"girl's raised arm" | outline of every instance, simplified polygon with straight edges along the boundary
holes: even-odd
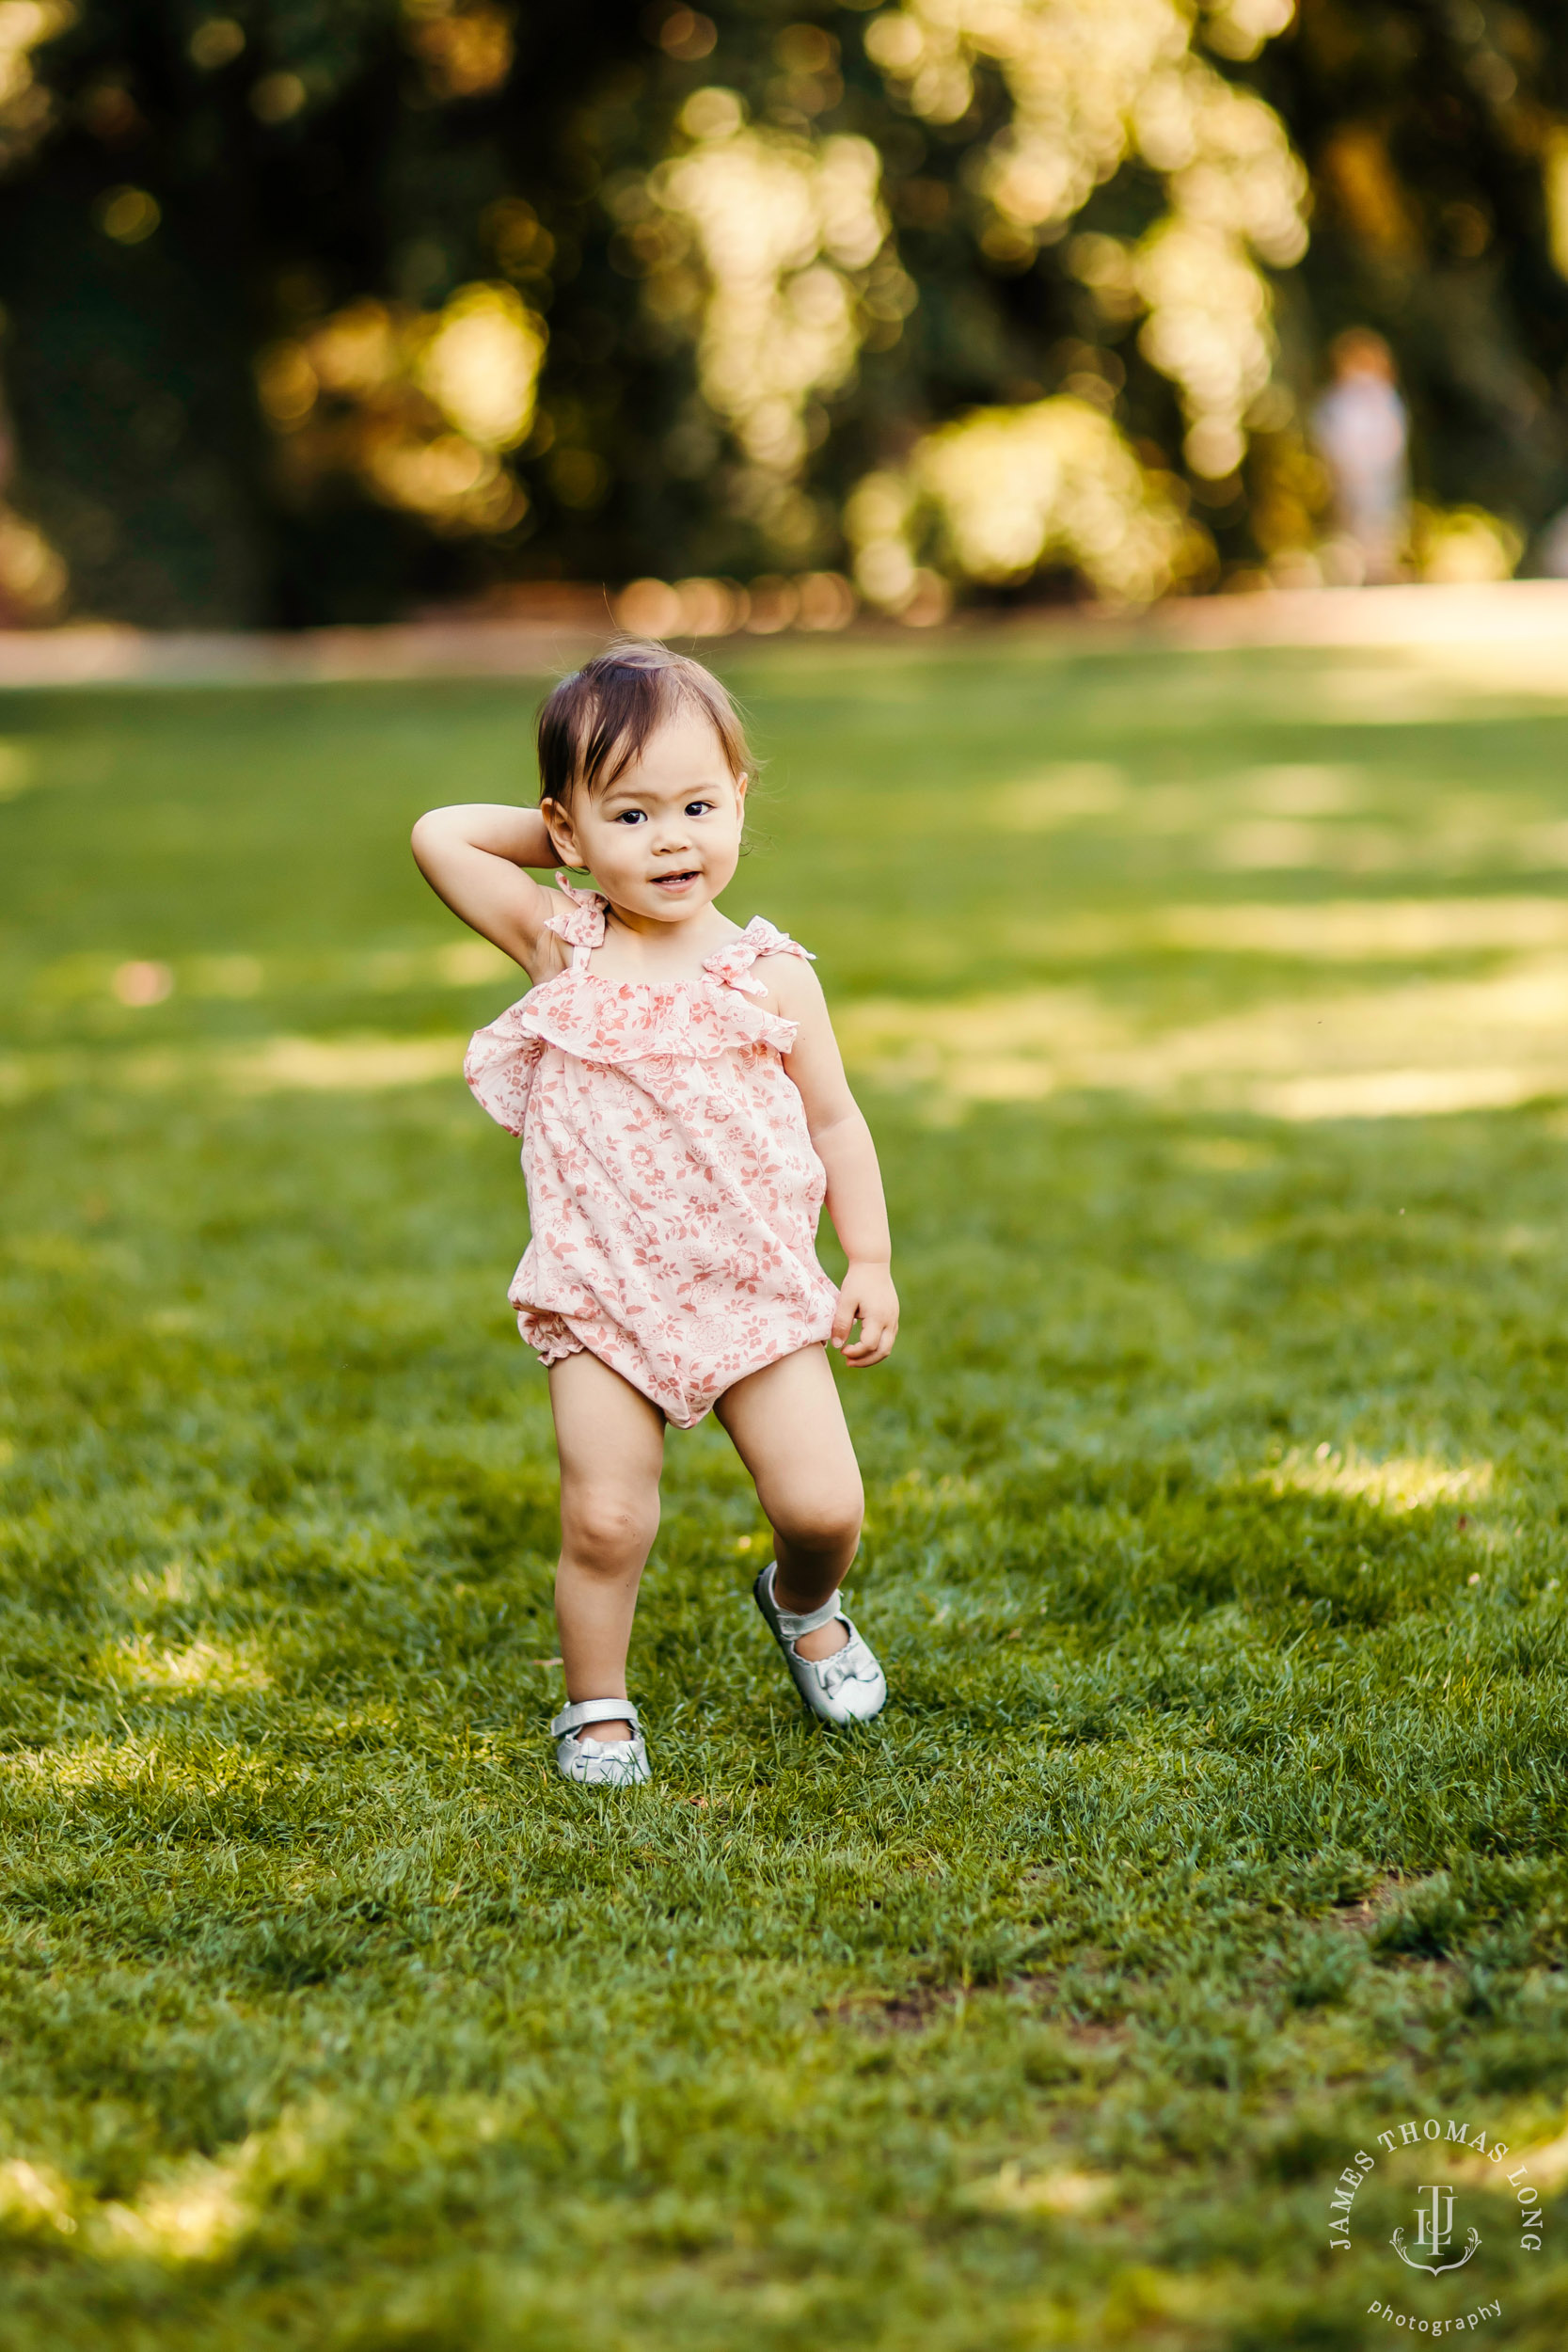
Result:
[[[540,810],[487,803],[441,807],[422,815],[412,831],[412,849],[417,865],[435,891],[459,917],[532,974],[547,920],[558,909],[556,895],[544,889],[523,868],[553,869],[561,864]]]

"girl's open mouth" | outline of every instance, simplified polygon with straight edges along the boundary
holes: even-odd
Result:
[[[661,875],[655,878],[653,886],[666,890],[677,890],[694,882],[700,878],[695,869]]]

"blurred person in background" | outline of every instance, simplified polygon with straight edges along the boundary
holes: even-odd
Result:
[[[1408,417],[1398,387],[1392,352],[1382,337],[1368,328],[1354,327],[1338,335],[1329,348],[1334,380],[1313,410],[1313,437],[1333,479],[1335,525],[1347,559],[1346,572],[1370,584],[1385,583],[1402,577],[1402,558],[1408,529]]]
[[[1544,578],[1568,580],[1568,508],[1564,508],[1554,516],[1545,527],[1537,548],[1535,568]]]

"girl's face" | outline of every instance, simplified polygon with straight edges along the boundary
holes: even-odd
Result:
[[[678,708],[652,736],[641,755],[606,788],[576,791],[569,804],[544,804],[551,838],[564,864],[586,867],[612,906],[642,920],[677,923],[704,911],[732,880],[738,863],[746,778],[732,777],[717,730],[703,712]]]

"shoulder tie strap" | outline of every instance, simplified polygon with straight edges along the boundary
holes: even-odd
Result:
[[[784,953],[809,961],[816,961],[812,953],[760,916],[752,918],[741,934],[705,961],[704,970],[720,982],[750,995],[760,996],[766,993],[763,983],[752,976],[752,967],[760,956]]]
[[[576,887],[567,881],[563,873],[557,872],[557,886],[569,902],[547,920],[545,928],[573,946],[572,970],[586,970],[590,952],[603,943],[606,930],[605,900],[599,893]]]

